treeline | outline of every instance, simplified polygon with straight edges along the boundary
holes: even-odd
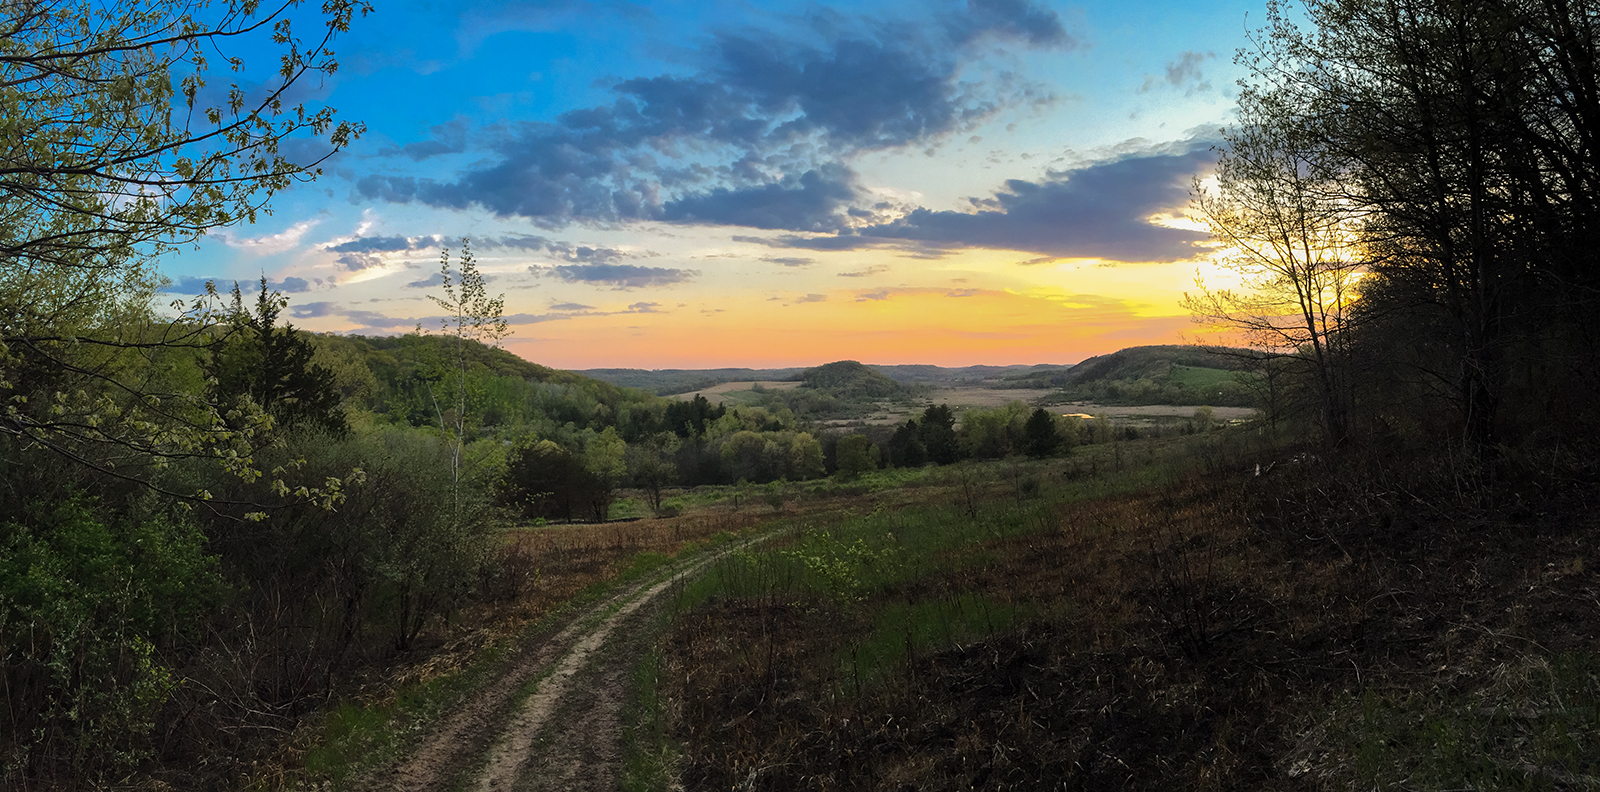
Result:
[[[1198,318],[1243,332],[1256,347],[1282,353],[1262,367],[1271,415],[1310,427],[1327,447],[1382,462],[1407,449],[1450,468],[1457,485],[1471,491],[1512,474],[1516,460],[1548,455],[1540,474],[1591,469],[1600,402],[1593,398],[1600,373],[1600,245],[1600,47],[1600,8],[1552,0],[1312,0],[1301,10],[1271,5],[1255,51],[1240,63],[1250,70],[1218,167],[1217,187],[1197,191],[1195,204],[1249,288],[1198,292],[1189,301]]]
[[[1077,446],[1171,434],[1187,434],[1208,431],[1220,426],[1209,407],[1200,407],[1191,418],[1161,426],[1143,427],[1116,425],[1103,416],[1088,418],[1061,414],[1015,401],[992,409],[974,408],[955,413],[948,405],[931,405],[917,416],[893,427],[873,427],[852,433],[826,435],[823,440],[827,471],[847,479],[880,468],[901,468],[951,464],[971,459],[990,460],[1019,456],[1042,458],[1065,455]]]

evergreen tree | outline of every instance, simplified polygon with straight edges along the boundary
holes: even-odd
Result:
[[[1062,438],[1056,429],[1054,417],[1043,408],[1037,408],[1031,414],[1024,427],[1025,448],[1029,455],[1038,458],[1049,457],[1060,447]]]
[[[241,398],[248,396],[252,405],[272,416],[279,427],[305,422],[338,434],[348,431],[333,371],[313,362],[314,346],[291,325],[277,326],[277,320],[288,299],[268,289],[264,276],[253,313],[245,309],[238,284],[234,284],[229,334],[213,349],[205,370],[210,380],[211,400],[231,425],[243,421],[251,406],[239,404]]]
[[[946,405],[929,406],[924,413],[920,429],[920,439],[927,452],[928,459],[939,464],[950,464],[961,459],[961,450],[954,427],[955,420],[953,411]]]

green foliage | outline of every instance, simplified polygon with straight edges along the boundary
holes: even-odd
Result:
[[[878,447],[863,435],[853,434],[839,439],[836,448],[836,461],[837,475],[844,480],[853,480],[866,473],[877,469],[880,455]]]
[[[787,431],[772,431],[762,432],[740,430],[722,442],[720,453],[725,476],[729,480],[746,480],[754,482],[767,482],[782,478],[792,480],[805,480],[821,476],[824,472],[822,448],[819,442],[808,433]]]
[[[0,524],[0,651],[4,654],[5,728],[0,734],[0,780],[15,782],[29,775],[64,769],[79,777],[123,771],[147,755],[154,716],[178,682],[162,664],[159,650],[200,625],[223,590],[214,559],[205,553],[205,540],[194,527],[160,514],[140,514],[107,521],[88,497],[73,496],[61,501],[35,501]]]
[[[239,286],[234,284],[229,333],[210,349],[210,358],[205,364],[212,400],[231,423],[244,422],[252,404],[272,416],[280,427],[308,423],[337,434],[348,430],[333,372],[314,362],[315,347],[291,325],[277,326],[277,319],[288,301],[279,293],[270,291],[263,276],[253,313],[244,308]],[[240,399],[250,399],[241,409]]]
[[[849,360],[835,362],[804,371],[800,376],[803,388],[835,391],[837,395],[850,399],[866,398],[871,399],[897,398],[909,395],[909,388],[858,362]]]

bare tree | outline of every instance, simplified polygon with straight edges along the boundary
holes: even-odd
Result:
[[[1360,214],[1341,196],[1340,171],[1332,157],[1265,104],[1252,102],[1249,94],[1241,102],[1241,124],[1230,132],[1218,165],[1215,188],[1196,180],[1192,204],[1222,247],[1218,262],[1242,276],[1245,290],[1214,290],[1199,282],[1197,293],[1186,295],[1185,306],[1203,323],[1227,326],[1241,333],[1252,347],[1281,353],[1301,362],[1316,391],[1322,428],[1331,445],[1342,442],[1348,431],[1350,391],[1347,374],[1349,333],[1358,280],[1368,266],[1360,241]]]

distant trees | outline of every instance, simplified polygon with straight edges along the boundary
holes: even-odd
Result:
[[[878,469],[880,450],[867,436],[852,434],[839,439],[835,450],[837,474],[840,478],[847,480],[856,478],[863,474]]]

